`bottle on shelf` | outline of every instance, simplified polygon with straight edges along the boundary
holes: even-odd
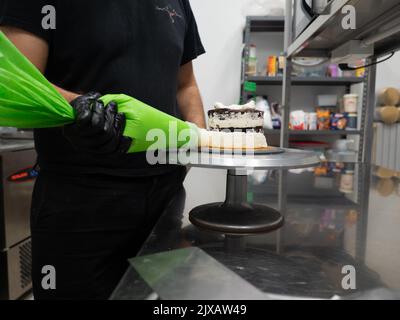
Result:
[[[283,76],[284,71],[285,67],[285,58],[284,53],[280,53],[279,57],[278,58],[278,76]]]
[[[271,112],[273,129],[278,130],[276,129],[281,129],[282,119],[282,117],[280,111],[281,105],[280,107],[279,103],[274,102],[270,104],[270,108]]]
[[[326,76],[331,78],[335,78],[339,77],[339,72],[340,70],[337,64],[329,64],[327,68]]]
[[[278,72],[277,73],[278,64],[278,60],[277,56],[270,56],[268,57],[267,66],[267,76],[270,77],[276,77]]]
[[[249,48],[249,54],[246,63],[246,75],[249,76],[256,76],[257,74],[257,52],[256,45],[252,44],[251,44]]]

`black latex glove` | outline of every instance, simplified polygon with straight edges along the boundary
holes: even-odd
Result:
[[[132,139],[123,136],[123,132],[125,128],[126,121],[124,113],[118,113],[118,105],[114,102],[110,102],[106,107],[99,99],[102,95],[98,93],[90,93],[79,97],[71,102],[71,106],[74,108],[76,116],[76,122],[70,125],[64,126],[64,135],[72,144],[79,151],[96,154],[104,154],[127,153],[131,145]]]

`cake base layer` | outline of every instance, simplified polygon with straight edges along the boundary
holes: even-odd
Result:
[[[230,153],[248,155],[252,153],[255,155],[270,155],[281,154],[285,152],[285,150],[280,148],[274,147],[267,147],[251,149],[245,148],[236,149],[234,148],[230,149],[224,148],[203,148],[205,147],[201,148],[200,149],[201,152],[208,152],[212,154],[215,153],[229,154]]]
[[[250,132],[246,133],[242,132],[231,132],[209,131],[202,129],[200,130],[199,143],[199,147],[217,148],[236,149],[256,149],[269,147],[268,146],[265,135],[264,134],[255,132]]]

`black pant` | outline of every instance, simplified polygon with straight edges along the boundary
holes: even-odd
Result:
[[[181,167],[172,172],[161,176],[140,178],[125,178],[101,176],[64,176],[48,173],[41,173],[36,182],[33,198],[31,216],[32,246],[32,263],[33,291],[35,299],[108,299],[129,265],[126,260],[135,256],[169,202],[182,186],[186,171]],[[46,290],[42,288],[42,279],[47,274],[42,274],[43,266],[54,266],[56,273],[56,290]]]

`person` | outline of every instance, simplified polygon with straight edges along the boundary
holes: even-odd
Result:
[[[125,120],[114,101],[105,107],[99,99],[102,94],[123,93],[134,97],[162,111],[195,124],[199,127],[205,127],[204,111],[193,68],[192,61],[205,52],[199,34],[189,0],[96,0],[74,1],[36,0],[0,0],[0,28],[15,45],[46,77],[75,109],[77,122],[62,128],[40,129],[33,131],[40,169],[33,193],[31,216],[33,293],[35,299],[107,299],[128,267],[128,259],[135,256],[169,202],[181,187],[186,173],[185,168],[171,165],[148,165],[144,153],[126,154],[132,141],[122,136]],[[56,286],[46,285],[46,270],[54,270]]]

